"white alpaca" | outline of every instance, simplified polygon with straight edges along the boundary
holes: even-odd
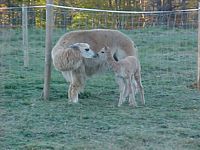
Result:
[[[57,70],[61,70],[63,69],[66,71],[70,71],[70,73],[69,74],[65,74],[62,72],[65,79],[68,80],[70,79],[73,84],[74,85],[70,85],[70,89],[68,92],[69,97],[69,101],[74,102],[78,102],[78,96],[77,91],[81,91],[83,87],[79,85],[80,80],[82,79],[81,76],[82,75],[80,71],[78,70],[82,70],[86,69],[81,65],[84,64],[85,59],[89,59],[97,57],[97,53],[90,49],[90,45],[89,45],[86,43],[76,43],[63,48],[57,49],[57,53],[54,53],[54,55],[52,55],[53,61],[54,66],[55,64]],[[75,72],[77,75],[77,79],[75,78],[74,80],[73,75]]]
[[[107,70],[108,67],[106,62],[98,59],[93,59],[91,55],[88,55],[88,59],[81,55],[80,56],[80,51],[75,51],[69,47],[75,43],[88,43],[92,50],[97,53],[98,51],[102,49],[105,43],[111,48],[113,57],[117,60],[119,60],[128,56],[137,56],[137,49],[135,46],[133,41],[124,34],[116,30],[102,29],[94,29],[92,30],[82,30],[69,32],[63,35],[58,41],[52,50],[52,57],[53,63],[55,68],[62,73],[66,81],[70,83],[68,91],[68,97],[71,102],[78,102],[78,95],[84,88],[86,80],[94,74],[98,74]]]
[[[120,105],[125,101],[126,97],[129,97],[129,104],[134,107],[137,106],[135,99],[135,92],[136,88],[133,82],[135,80],[140,91],[141,100],[143,105],[145,105],[144,92],[144,90],[141,81],[141,69],[140,64],[138,60],[135,56],[128,56],[125,58],[118,61],[115,61],[115,60],[112,55],[110,48],[106,47],[97,53],[100,60],[101,59],[107,61],[111,68],[114,72],[115,74],[116,82],[118,83],[120,92],[120,96],[118,104],[118,106],[122,106]]]

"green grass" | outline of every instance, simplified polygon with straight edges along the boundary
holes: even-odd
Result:
[[[60,73],[53,69],[52,74],[51,90],[50,101],[42,101],[40,97],[43,86],[44,52],[44,30],[36,29],[29,30],[29,38],[30,68],[23,68],[23,54],[21,40],[21,30],[11,30],[1,31],[2,35],[0,38],[0,89],[0,141],[1,149],[24,149],[28,150],[49,149],[65,149],[80,150],[84,149],[99,150],[109,149],[114,150],[195,150],[200,149],[200,93],[194,89],[187,88],[196,80],[197,30],[185,30],[181,29],[175,30],[156,28],[128,31],[122,31],[134,40],[139,50],[138,53],[142,67],[142,77],[145,90],[146,106],[142,107],[137,95],[138,107],[134,109],[128,106],[128,102],[118,109],[117,102],[119,95],[118,89],[111,72],[108,72],[99,76],[95,76],[88,80],[85,88],[85,92],[80,95],[80,99],[78,104],[69,104],[67,98],[67,91],[68,85]],[[58,37],[64,33],[62,30],[54,30],[54,43],[57,41]]]

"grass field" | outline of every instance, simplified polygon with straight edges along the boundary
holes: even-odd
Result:
[[[45,149],[96,150],[184,150],[200,150],[200,93],[194,89],[188,87],[195,82],[196,76],[197,36],[197,31],[193,29],[189,30],[181,29],[158,29],[152,28],[148,29],[129,31],[122,31],[134,40],[139,50],[138,52],[142,67],[142,77],[145,90],[146,106],[144,107],[140,106],[139,96],[137,97],[138,107],[134,109],[128,106],[128,102],[119,108],[116,106],[119,94],[118,89],[111,72],[96,76],[87,81],[85,92],[80,95],[80,100],[78,104],[69,104],[67,98],[67,92],[68,85],[60,73],[53,69],[52,73],[51,92],[50,101],[42,101],[40,97],[43,86],[44,46],[44,30],[34,29],[29,29],[29,38],[30,68],[23,68],[23,54],[22,47],[21,30],[14,29],[2,30],[0,40],[0,123],[0,149],[15,149],[38,150]],[[62,30],[54,30],[54,44],[58,37],[64,33]]]

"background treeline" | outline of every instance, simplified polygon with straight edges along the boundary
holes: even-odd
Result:
[[[196,13],[188,13],[184,12],[178,13],[158,14],[154,15],[138,14],[126,14],[89,12],[85,11],[84,12],[64,9],[56,8],[54,10],[54,18],[55,26],[63,28],[80,28],[78,29],[87,28],[104,28],[127,29],[131,29],[140,27],[144,27],[148,25],[166,25],[170,27],[188,27],[189,22],[193,21],[192,26],[193,27],[197,26],[196,19],[198,18]],[[199,0],[54,0],[54,4],[66,6],[86,8],[106,9],[113,10],[118,10],[141,11],[170,11],[184,9],[198,8],[198,4]],[[22,20],[22,9],[16,9],[8,10],[0,10],[0,25],[4,27],[9,26],[16,27],[21,26]],[[28,8],[28,20],[29,26],[45,27],[45,8]],[[23,4],[30,6],[41,5],[45,5],[46,0],[0,0],[0,7],[19,7]]]
[[[69,6],[79,7],[90,8],[104,9],[119,10],[171,10],[182,9],[197,8],[199,0],[54,0],[54,4]],[[20,6],[23,4],[25,4],[29,6],[32,5],[45,5],[46,1],[47,0],[0,0],[0,5],[1,7],[5,6],[10,7]]]

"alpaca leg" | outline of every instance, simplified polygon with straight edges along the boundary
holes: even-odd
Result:
[[[131,77],[129,79],[129,90],[130,88],[129,97],[129,105],[135,107],[137,106],[137,104],[135,100],[135,93],[134,89],[135,91],[134,86],[132,82]]]
[[[126,80],[124,79],[122,79],[123,82],[122,87],[123,91],[122,89],[122,103],[125,102],[129,92],[128,90],[128,86]]]
[[[128,82],[125,78],[124,80],[125,87],[124,92],[124,100],[128,97],[130,92],[130,88],[128,84]]]
[[[84,88],[86,78],[85,75],[84,68],[80,67],[76,70],[74,70],[67,74],[64,72],[63,74],[66,80],[70,82],[69,88],[68,91],[68,98],[70,102],[77,103],[78,101],[78,95]]]
[[[82,83],[78,82],[72,82],[74,83],[70,83],[69,89],[68,92],[68,96],[69,102],[77,103],[78,101],[78,95],[83,88],[84,86]]]
[[[141,101],[144,106],[145,104],[144,91],[144,90],[141,80],[141,74],[139,70],[135,75],[135,79],[139,88],[140,92]]]
[[[63,71],[62,74],[66,81],[68,82],[72,82],[72,71]]]
[[[66,72],[62,72],[62,73],[64,77],[67,82],[71,82],[70,83],[68,91],[68,98],[70,102],[74,102],[74,103],[78,102],[78,91],[79,83],[78,85],[76,74],[72,73],[72,71],[64,71]]]
[[[77,101],[78,101],[78,94],[75,92],[77,91],[76,88],[77,87],[74,83],[74,76],[72,76],[72,71],[66,71],[62,72],[62,74],[63,76],[67,82],[71,82],[70,83],[68,91],[68,98],[70,102]]]
[[[69,102],[77,103],[78,101],[78,84],[72,83],[70,83],[68,91],[68,96]]]
[[[84,73],[81,69],[80,67],[79,69],[72,71],[72,78],[73,78],[69,88],[69,93],[68,91],[69,96],[69,100],[75,103],[79,102],[78,101],[78,94],[82,91],[83,91],[85,83],[86,77],[85,78]]]
[[[121,78],[116,77],[116,82],[117,82],[119,86],[120,96],[118,103],[118,107],[122,106],[121,105],[125,100],[124,94],[125,92],[125,84],[123,79]]]
[[[139,90],[138,91],[138,86],[136,81],[135,80],[133,75],[132,79],[132,83],[134,87],[134,91],[135,95],[137,94]]]

